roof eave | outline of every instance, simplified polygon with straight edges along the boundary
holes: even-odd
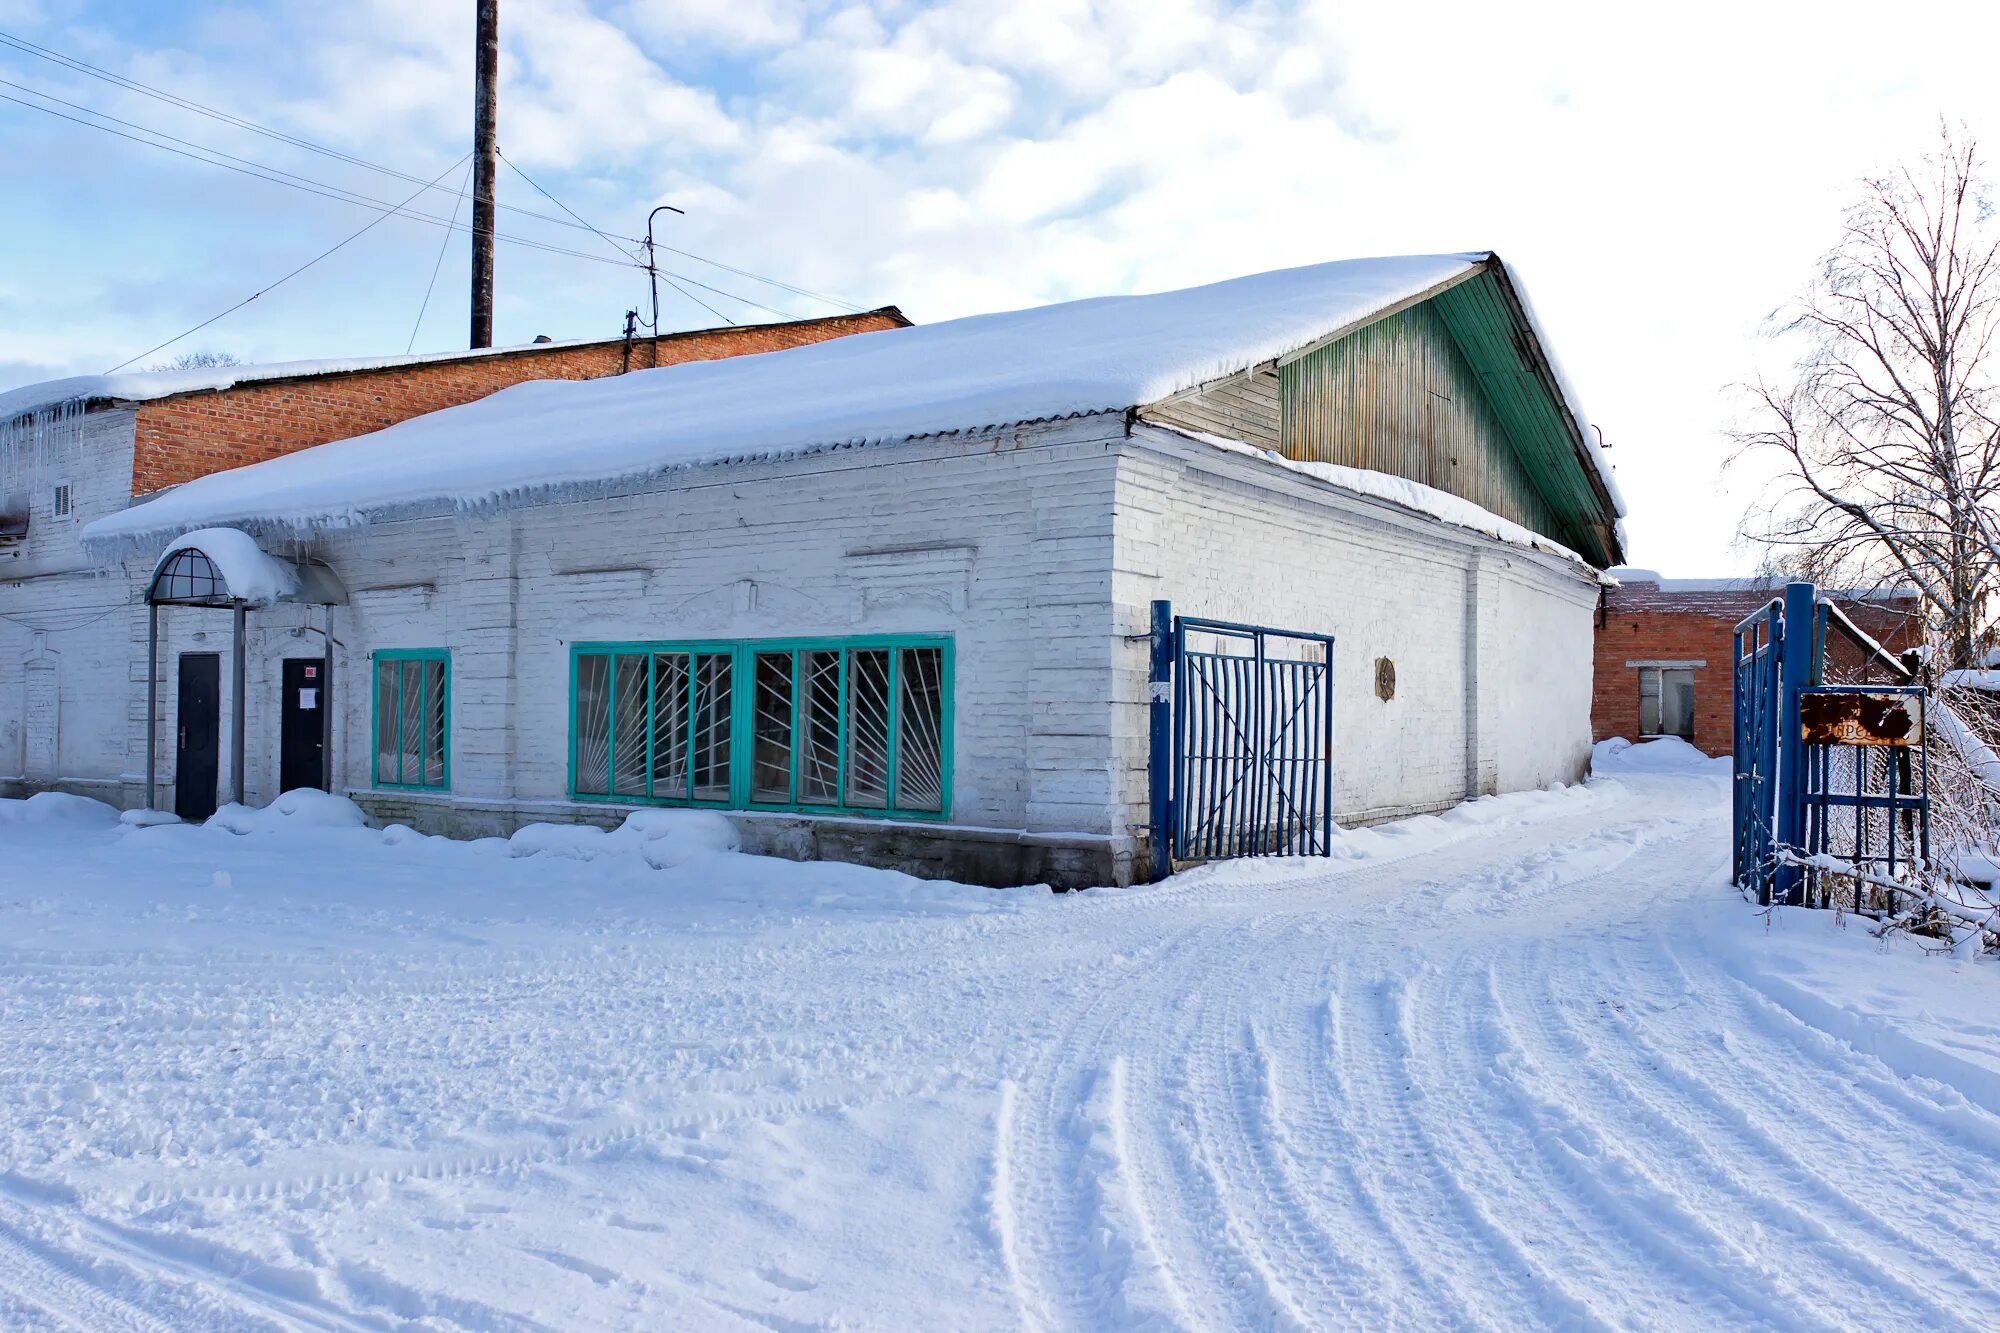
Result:
[[[1494,275],[1517,332],[1516,346],[1531,353],[1527,358],[1531,370],[1551,398],[1562,407],[1561,414],[1577,465],[1589,483],[1600,512],[1598,521],[1588,525],[1603,545],[1608,567],[1625,562],[1625,554],[1619,535],[1619,507],[1603,478],[1559,376],[1549,358],[1538,330],[1509,270],[1496,253],[1488,256],[1487,267]]]

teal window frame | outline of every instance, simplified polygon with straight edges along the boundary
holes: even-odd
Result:
[[[448,791],[451,784],[451,662],[448,648],[418,648],[414,649],[379,649],[372,652],[369,688],[371,703],[371,784],[378,789],[422,791]],[[439,716],[441,722],[439,739],[440,779],[436,783],[423,781],[423,751],[420,737],[416,781],[403,781],[400,771],[393,780],[383,778],[383,754],[381,746],[381,698],[380,675],[383,663],[441,662]],[[402,743],[401,728],[408,713],[402,706],[403,674],[399,664],[396,674],[397,688],[396,720],[398,769],[409,750]],[[426,672],[419,671],[418,718],[430,718]]]
[[[720,640],[609,641],[572,643],[569,664],[569,733],[567,791],[577,802],[793,813],[944,822],[951,817],[955,716],[955,656],[953,636],[946,634]],[[646,673],[647,707],[645,793],[587,792],[578,789],[579,757],[583,739],[579,677],[583,659],[604,656],[607,705],[605,728],[606,789],[616,788],[618,657],[645,657],[649,663],[653,654],[687,654],[688,662],[687,794],[665,795],[654,791],[657,724],[654,720],[656,674],[649,664]],[[900,806],[902,650],[939,649],[939,808],[933,810]],[[885,805],[849,802],[850,660],[855,651],[888,651]],[[789,653],[791,658],[790,798],[783,801],[754,799],[756,666],[758,656]],[[804,729],[802,662],[805,653],[840,652],[837,754],[833,779],[840,801],[803,801]],[[695,659],[701,656],[724,656],[730,660],[730,699],[728,799],[694,798]]]

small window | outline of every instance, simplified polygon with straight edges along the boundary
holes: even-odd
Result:
[[[374,786],[442,790],[449,785],[449,656],[444,649],[382,650],[374,654]]]
[[[1642,737],[1675,736],[1692,741],[1694,734],[1694,671],[1690,668],[1646,667],[1639,670],[1640,698],[1640,732]]]
[[[58,519],[67,518],[73,515],[73,496],[72,485],[67,482],[57,484],[53,487],[51,505],[52,516]]]

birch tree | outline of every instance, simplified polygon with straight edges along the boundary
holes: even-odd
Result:
[[[2000,395],[1996,395],[1995,336],[2000,330],[2000,242],[1975,141],[1947,131],[1922,163],[1867,181],[1807,294],[1778,321],[1805,351],[1786,382],[1761,382],[1752,389],[1754,425],[1736,436],[1740,452],[1780,458],[1781,480],[1770,508],[1747,518],[1743,536],[1765,544],[1783,565],[1865,571],[1884,582],[1903,581],[1917,588],[1951,664],[1971,665],[1983,635],[2000,565]]]

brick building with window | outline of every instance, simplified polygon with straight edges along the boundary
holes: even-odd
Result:
[[[1782,592],[1783,579],[1666,579],[1652,571],[1617,567],[1608,573],[1618,582],[1601,593],[1595,639],[1592,717],[1594,739],[1680,736],[1710,755],[1728,755],[1732,748],[1732,680],[1733,630],[1741,620]],[[1889,590],[1827,593],[1854,624],[1893,657],[1922,643],[1923,624],[1920,600],[1909,590]],[[1833,635],[1827,646],[1828,679],[1842,684],[1901,679],[1893,665],[1845,635]]]
[[[79,538],[85,524],[190,481],[391,426],[528,381],[589,379],[778,350],[909,323],[894,306],[849,316],[608,340],[551,342],[467,352],[85,376],[0,391],[0,796],[57,788],[127,804],[141,792],[141,768],[123,703],[134,677],[134,646],[142,657],[148,632],[144,590],[120,572],[93,567]],[[227,630],[204,632],[203,644],[227,650]],[[302,654],[311,644],[288,639],[286,650]]]

